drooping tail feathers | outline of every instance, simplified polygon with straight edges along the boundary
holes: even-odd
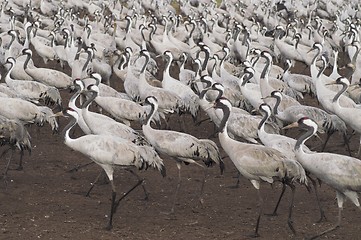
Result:
[[[149,166],[156,169],[160,171],[161,174],[164,178],[166,175],[166,170],[163,161],[153,147],[146,145],[142,146],[138,146],[139,154],[140,154],[142,159],[143,159],[143,163],[141,167],[138,168],[141,169],[147,169]]]

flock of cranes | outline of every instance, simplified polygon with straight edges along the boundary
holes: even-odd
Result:
[[[66,145],[90,158],[105,172],[111,184],[111,207],[107,229],[112,229],[114,213],[124,196],[117,199],[116,185],[113,181],[114,168],[119,167],[130,171],[140,180],[127,194],[144,182],[132,169],[157,169],[164,177],[166,173],[163,156],[175,160],[178,170],[178,181],[171,210],[173,215],[181,183],[181,164],[194,164],[205,169],[200,196],[201,204],[208,166],[217,165],[224,171],[224,157],[228,157],[243,177],[250,180],[259,195],[259,209],[254,235],[259,237],[259,228],[263,211],[263,200],[260,190],[261,183],[282,182],[283,188],[274,213],[288,185],[293,192],[289,205],[288,226],[295,235],[297,227],[293,225],[292,214],[296,186],[303,185],[310,189],[309,181],[315,184],[315,178],[327,184],[336,191],[339,210],[336,226],[316,234],[314,239],[340,227],[343,202],[348,199],[360,208],[357,194],[361,189],[361,141],[357,157],[335,154],[325,146],[331,135],[336,132],[341,134],[351,156],[349,141],[352,134],[361,135],[360,116],[361,112],[359,61],[361,25],[359,3],[355,1],[322,0],[297,2],[292,0],[275,1],[235,0],[214,1],[203,0],[169,1],[164,0],[146,1],[85,1],[5,0],[0,5],[0,62],[4,68],[0,90],[0,143],[8,146],[2,156],[8,152],[20,151],[19,169],[22,169],[22,159],[25,149],[31,151],[31,138],[27,128],[32,124],[49,124],[54,132],[59,131],[58,116],[69,118],[69,124],[64,128]],[[195,133],[186,133],[185,126],[201,124],[200,116],[206,115],[213,124],[219,140],[198,139]],[[320,153],[308,148],[304,144],[311,136],[325,133],[327,136]],[[285,135],[285,130],[295,126],[303,127],[308,131],[297,140]],[[183,132],[173,130],[170,115],[177,116]],[[84,134],[76,139],[72,137],[71,130],[77,124]],[[294,63],[305,65],[302,73],[292,73]],[[305,105],[305,97],[317,100],[318,106]],[[346,66],[338,66],[341,52],[348,62]],[[48,67],[49,61],[60,64],[55,70]],[[70,99],[64,99],[68,90],[72,91]],[[11,157],[6,166],[4,177],[9,169]],[[188,114],[194,122],[184,122]],[[141,129],[133,129],[138,122],[142,125]],[[332,73],[326,74],[328,66],[333,68]],[[313,184],[317,195],[317,185]],[[226,156],[221,156],[222,149]]]

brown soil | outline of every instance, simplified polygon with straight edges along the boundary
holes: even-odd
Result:
[[[113,224],[114,228],[110,231],[105,230],[110,207],[111,191],[110,184],[97,184],[89,197],[84,197],[90,185],[100,171],[100,167],[94,164],[73,173],[67,172],[78,165],[86,163],[90,160],[65,146],[62,135],[52,135],[49,125],[41,128],[33,126],[29,128],[32,138],[33,150],[31,156],[24,155],[24,169],[20,171],[8,171],[7,188],[4,182],[0,180],[0,239],[156,239],[249,239],[248,235],[254,231],[257,214],[257,192],[248,180],[241,178],[239,188],[231,188],[237,183],[237,170],[229,159],[225,158],[226,171],[222,176],[217,166],[208,169],[204,195],[205,200],[203,206],[198,202],[203,174],[203,170],[196,165],[182,166],[182,183],[174,215],[163,214],[171,209],[173,197],[177,182],[177,169],[174,161],[163,155],[168,175],[163,179],[158,171],[149,170],[139,173],[145,180],[145,187],[150,194],[148,200],[144,200],[144,194],[141,187],[135,190],[122,201],[115,215]],[[297,186],[293,217],[297,235],[293,235],[287,225],[287,218],[290,193],[289,188],[280,206],[278,216],[262,216],[260,227],[261,239],[302,239],[313,235],[330,227],[335,224],[338,211],[334,191],[323,184],[320,189],[320,196],[328,221],[316,224],[319,217],[314,191],[309,193],[304,186]],[[338,229],[320,239],[359,239],[361,215],[358,209],[348,200],[343,211],[342,226]],[[271,213],[281,191],[281,185],[277,183],[272,186],[264,183],[261,187],[261,192],[264,199],[264,212]],[[196,127],[189,118],[182,118],[187,122],[186,131],[198,137],[207,138],[213,131],[213,123],[205,122]],[[115,182],[120,195],[136,183],[135,177],[122,169],[115,173]],[[325,151],[343,154],[348,154],[340,136],[336,133],[330,140]],[[358,135],[351,138],[351,148],[355,156],[358,145]],[[173,116],[171,128],[179,131],[179,125],[176,120],[177,116]],[[9,155],[7,154],[0,162],[0,169],[4,169]],[[321,142],[315,138],[308,142],[309,146],[318,146]],[[300,134],[300,130],[292,130],[286,134],[295,137]],[[60,119],[61,130],[68,120]],[[63,91],[64,100],[69,97],[69,92]],[[15,159],[11,164],[12,169],[18,165]],[[317,104],[314,99],[308,99],[308,103]],[[217,142],[216,136],[210,138]],[[223,151],[221,156],[226,156]],[[75,133],[80,134],[79,130]]]

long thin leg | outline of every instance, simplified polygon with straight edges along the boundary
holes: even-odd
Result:
[[[135,185],[129,190],[125,193],[116,201],[116,195],[117,195],[113,181],[114,180],[110,180],[110,181],[112,188],[112,198],[110,214],[109,220],[108,224],[106,228],[107,230],[111,230],[113,226],[112,225],[113,217],[118,207],[121,200],[123,199],[136,188],[140,185],[142,184],[143,180],[138,181],[136,185]]]
[[[343,136],[344,140],[344,144],[345,144],[349,153],[349,156],[352,156],[351,149],[350,150],[349,140],[346,133],[344,133]]]
[[[204,202],[203,196],[204,188],[206,181],[207,174],[208,172],[208,168],[206,168],[200,165],[204,170],[204,175],[201,187],[201,190],[199,200],[202,206],[203,206]]]
[[[334,131],[330,132],[332,133],[327,133],[326,139],[323,144],[322,147],[321,152],[323,152],[331,136],[333,135]]]
[[[260,236],[258,232],[259,230],[259,226],[262,214],[263,214],[263,199],[262,197],[259,189],[257,189],[258,196],[259,200],[259,212],[257,220],[254,235],[253,233],[252,237],[258,237]]]
[[[358,157],[360,160],[361,156],[361,136],[360,139],[358,152]]]
[[[18,167],[15,169],[20,171],[23,170],[23,157],[24,155],[23,150],[20,150],[20,157]],[[11,151],[14,152],[14,149]]]
[[[171,211],[170,213],[174,213],[174,210],[177,199],[178,194],[181,184],[181,163],[179,162],[177,162],[178,174],[178,181],[175,194],[174,193],[174,198],[172,206]]]
[[[5,150],[1,156],[3,156],[6,151],[7,153],[10,149],[12,150],[10,154],[9,159],[6,166],[4,173],[3,178],[5,185],[6,189],[7,187],[7,173],[9,169],[10,163],[12,159],[13,155],[13,152],[14,150],[10,148],[6,150]]]
[[[139,179],[139,181],[130,189],[126,192],[115,202],[114,209],[114,213],[115,213],[119,204],[122,199],[123,199],[128,195],[135,189],[144,182],[144,179]]]
[[[271,216],[275,216],[279,215],[277,213],[279,205],[284,194],[286,189],[286,185],[284,182],[282,185],[282,190],[277,202],[277,203],[272,213],[271,214],[267,214],[267,215]]]
[[[338,219],[336,225],[332,227],[310,238],[311,239],[315,239],[328,233],[335,230],[340,227],[341,221],[342,207],[339,207],[338,210]]]
[[[112,196],[110,213],[109,220],[108,224],[106,228],[107,230],[111,230],[113,226],[112,225],[113,216],[114,212],[115,204],[116,194],[117,196],[116,190],[114,185],[113,180],[110,180],[112,189]]]
[[[288,223],[289,228],[290,228],[294,235],[295,234],[296,236],[296,231],[293,225],[292,215],[293,211],[293,205],[295,193],[295,189],[296,189],[294,185],[291,182],[290,184],[289,182],[288,187],[289,185],[292,191],[291,200],[289,208]]]
[[[76,172],[80,169],[84,167],[86,167],[90,165],[94,164],[94,161],[92,161],[85,164],[79,165],[78,165],[75,167],[67,171],[67,172],[72,173],[72,172]]]
[[[231,186],[228,187],[233,189],[234,188],[239,188],[241,175],[239,171],[237,171],[237,177],[236,175],[237,180],[236,184]]]
[[[129,172],[135,176],[136,178],[137,176],[138,182],[141,181],[142,185],[141,185],[143,189],[144,195],[145,193],[145,198],[143,199],[148,200],[149,194],[146,189],[144,185],[144,180],[140,178],[140,176],[131,169],[126,168],[125,170]]]
[[[324,213],[319,197],[317,184],[315,180],[313,178],[309,177],[309,178],[311,181],[315,191],[315,194],[319,209],[320,215],[319,221],[318,219],[317,221],[318,223],[323,221],[324,220],[326,221],[327,219]]]
[[[101,170],[101,171],[97,176],[95,180],[91,183],[91,187],[89,189],[86,194],[86,197],[89,197],[90,193],[91,192],[95,185],[98,181],[101,175],[103,174],[103,170]]]

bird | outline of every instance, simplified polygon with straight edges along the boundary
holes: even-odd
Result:
[[[143,180],[140,181],[125,194],[120,199],[116,200],[117,193],[113,178],[113,174],[116,167],[128,168],[135,167],[141,170],[150,167],[157,169],[164,177],[166,173],[163,161],[159,158],[151,158],[146,154],[139,147],[127,140],[121,138],[108,135],[86,135],[76,138],[70,138],[70,131],[76,124],[78,120],[78,114],[75,110],[68,108],[53,115],[56,116],[65,116],[71,119],[67,126],[63,130],[65,133],[64,142],[68,147],[83,154],[91,159],[105,171],[110,182],[112,191],[111,198],[111,206],[108,224],[105,229],[110,230],[113,226],[113,216],[118,206],[121,199],[128,194],[143,182]]]
[[[263,200],[259,190],[261,182],[266,182],[272,184],[276,180],[280,181],[290,186],[292,193],[291,203],[289,208],[288,225],[293,232],[295,233],[291,217],[295,190],[294,181],[297,180],[301,183],[305,183],[307,181],[304,172],[300,171],[300,165],[289,159],[282,153],[275,149],[260,145],[245,143],[234,140],[229,137],[227,129],[228,118],[230,117],[231,106],[230,102],[225,98],[218,98],[213,107],[220,110],[223,112],[223,117],[219,129],[218,138],[222,147],[239,171],[241,175],[250,180],[252,184],[257,190],[259,201],[259,210],[255,230],[253,236],[259,236],[259,227],[261,216],[263,212]]]
[[[59,89],[68,89],[71,85],[72,87],[72,81],[71,77],[64,73],[60,71],[52,69],[46,68],[30,68],[28,67],[28,63],[32,56],[32,51],[29,49],[22,49],[22,54],[27,56],[27,57],[24,63],[24,68],[25,72],[33,78],[33,80],[40,82],[49,86],[51,86],[55,87]]]
[[[342,89],[336,94],[332,100],[333,109],[335,114],[340,117],[343,121],[355,131],[358,133],[361,133],[361,125],[358,120],[361,115],[361,109],[357,108],[349,107],[345,107],[340,105],[340,97],[348,88],[350,84],[349,80],[347,78],[343,77],[339,77],[334,82],[328,83],[331,85],[335,84],[342,85]],[[361,156],[361,141],[359,146],[358,153],[358,158],[360,158]]]
[[[195,164],[203,168],[205,167],[197,161],[202,161],[208,167],[218,163],[222,174],[224,169],[224,164],[220,156],[219,150],[216,144],[212,141],[208,139],[199,139],[189,134],[175,131],[167,130],[155,129],[151,127],[151,120],[158,108],[158,102],[155,96],[148,96],[143,103],[151,106],[151,110],[144,123],[142,126],[143,133],[147,140],[157,151],[173,158],[176,162],[178,170],[178,181],[172,207],[170,213],[174,213],[175,204],[177,200],[177,196],[181,183],[181,163],[190,164]],[[202,183],[200,202],[203,203],[203,198],[202,194],[206,176],[206,171]]]
[[[89,111],[89,106],[99,94],[99,88],[95,85],[92,84],[82,91],[87,95],[87,100],[82,104],[81,109],[81,113],[84,120],[86,124],[93,134],[102,135],[112,135],[117,136],[130,141],[134,143],[138,143],[142,146],[146,141],[143,136],[132,128],[122,123],[118,122],[110,117],[102,114]]]
[[[191,114],[194,119],[196,118],[198,111],[199,107],[198,102],[198,98],[196,94],[194,93],[190,87],[184,84],[180,81],[174,78],[170,75],[170,67],[173,60],[173,56],[171,52],[167,50],[163,53],[163,57],[166,58],[166,63],[163,72],[162,88],[172,92],[177,95],[182,99],[184,103],[186,108],[185,110]]]
[[[260,85],[261,94],[265,103],[270,104],[268,105],[273,106],[273,103],[264,98],[268,96],[269,96],[271,92],[279,89],[276,89],[272,86],[270,85],[269,80],[269,74],[272,63],[272,57],[270,53],[263,51],[260,55],[266,59],[266,64],[261,74],[260,79],[259,85]],[[296,99],[285,94],[284,95],[280,106],[283,110],[284,109],[290,106],[296,105],[300,105],[300,104]]]
[[[300,136],[297,141],[295,147],[294,147],[297,159],[305,169],[335,190],[338,206],[338,214],[337,223],[332,227],[312,237],[314,239],[324,235],[339,228],[341,223],[341,216],[344,202],[347,198],[360,209],[361,209],[357,193],[361,191],[361,161],[356,158],[339,154],[324,152],[305,152],[304,149],[306,141],[316,134],[318,126],[316,122],[307,117],[301,117],[298,121],[286,126],[285,129],[297,127],[308,130],[307,132]]]
[[[22,98],[38,103],[40,99],[44,101],[47,105],[51,105],[56,104],[61,107],[62,101],[61,96],[58,89],[54,87],[48,86],[44,84],[39,82],[33,81],[20,80],[20,81],[12,79],[10,76],[16,62],[15,58],[9,57],[6,62],[6,64],[11,64],[5,76],[5,81],[8,86],[12,89],[16,91]]]
[[[234,139],[238,139],[240,138],[252,143],[258,144],[258,136],[257,132],[258,126],[262,120],[262,117],[258,115],[252,115],[242,109],[233,106],[228,120],[227,129],[230,136]],[[265,128],[270,132],[275,133],[279,133],[279,127],[277,124],[267,121]],[[211,89],[219,91],[219,95],[218,95],[217,99],[222,97],[223,91],[223,86],[219,83],[214,83]],[[217,110],[215,114],[217,119],[211,119],[217,126],[219,126],[223,117],[222,113]],[[228,102],[230,100],[227,98]]]
[[[158,111],[161,117],[164,119],[166,114],[175,112],[179,113],[185,111],[186,107],[181,97],[170,91],[166,89],[155,87],[151,85],[146,81],[144,73],[146,65],[150,58],[149,51],[145,50],[141,50],[139,55],[145,57],[146,60],[144,65],[139,76],[139,97],[143,102],[149,96],[155,96],[158,102]]]
[[[282,98],[282,94],[277,91],[273,91],[269,97],[275,98],[276,102],[273,109],[273,114],[275,117],[283,122],[283,124],[288,124],[293,122],[302,117],[306,116],[313,119],[317,122],[318,126],[318,131],[321,133],[326,133],[327,135],[322,147],[321,151],[324,151],[327,143],[332,134],[338,131],[343,135],[346,144],[349,150],[347,138],[347,127],[344,121],[338,116],[334,114],[330,114],[324,110],[320,108],[311,106],[303,105],[299,105],[291,106],[287,108],[282,111],[279,111],[278,107]]]
[[[287,59],[286,60],[286,67],[282,76],[282,80],[288,84],[289,86],[295,90],[304,94],[308,94],[313,96],[316,95],[316,90],[313,82],[311,77],[303,74],[290,73],[289,71],[292,66],[291,60]]]
[[[269,133],[265,128],[265,122],[272,116],[272,109],[268,104],[264,103],[260,105],[259,110],[263,116],[263,119],[258,128],[258,134],[259,138],[263,145],[273,148],[283,153],[288,159],[292,160],[297,161],[296,155],[295,154],[294,147],[296,143],[296,139],[283,135],[279,134]],[[315,193],[319,208],[320,212],[320,218],[318,222],[325,218],[324,212],[320,203],[318,191],[316,182],[304,169],[301,165],[300,170],[301,172],[306,174],[306,175],[311,181],[315,189]],[[281,200],[286,189],[286,185],[284,183],[283,186],[282,191],[276,206],[271,215],[277,215],[278,206]],[[303,149],[307,152],[311,151],[306,145]],[[306,185],[307,191],[310,188]]]
[[[10,149],[12,151],[5,169],[3,178],[6,183],[7,174],[13,154],[17,148],[20,152],[20,157],[18,166],[17,170],[23,170],[22,162],[25,149],[28,151],[30,156],[32,148],[31,141],[31,137],[24,124],[20,121],[16,119],[9,119],[1,115],[0,116],[0,146],[8,145],[10,147],[4,150],[0,157],[4,156]]]

